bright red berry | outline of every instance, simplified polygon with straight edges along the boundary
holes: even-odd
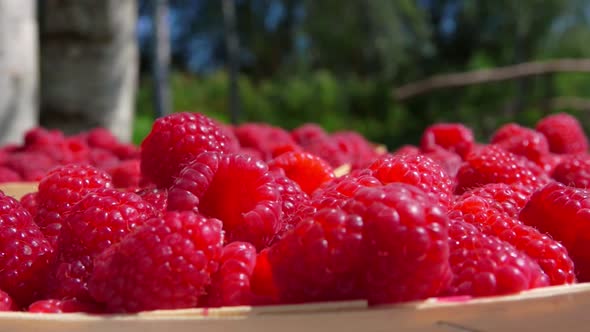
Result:
[[[559,154],[576,153],[583,153],[588,151],[588,139],[579,121],[574,117],[565,113],[557,113],[559,114],[550,115],[540,120],[536,126],[536,130],[544,134],[548,141],[551,152]]]
[[[472,150],[475,142],[473,132],[468,128],[461,124],[455,123],[439,123],[430,126],[424,130],[420,143],[421,149],[425,152],[429,152],[434,151],[440,148],[456,153],[463,158]]]
[[[163,218],[152,218],[118,243],[109,247],[95,258],[93,272],[89,282],[89,292],[98,303],[104,303],[109,311],[118,312],[136,312],[145,310],[186,308],[195,307],[211,281],[211,274],[217,270],[223,243],[222,223],[215,219],[209,219],[191,212],[169,212]]]
[[[35,152],[18,152],[10,155],[4,160],[3,165],[16,172],[17,172],[22,180],[27,181],[38,181],[57,165],[57,163],[44,154]]]
[[[449,176],[453,181],[457,174],[459,169],[462,165],[463,161],[461,157],[457,154],[443,149],[439,149],[424,153],[425,156],[431,159],[439,164],[442,168]]]
[[[167,206],[168,190],[159,188],[145,188],[136,192],[136,194],[143,198],[147,202],[153,206],[155,210],[161,214],[167,210]]]
[[[234,128],[234,133],[238,140],[242,148],[250,148],[260,152],[264,161],[272,159],[274,150],[278,147],[289,144],[296,144],[289,132],[282,128],[263,123],[245,123]]]
[[[373,171],[373,175],[381,182],[385,184],[397,182],[406,183],[418,187],[435,199],[439,201],[445,206],[449,206],[453,198],[453,182],[451,178],[438,163],[423,155],[388,155],[382,156],[368,167]]]
[[[274,304],[279,302],[278,293],[272,273],[272,267],[269,260],[268,255],[270,248],[265,248],[257,254],[255,267],[250,280],[250,285],[252,293],[252,304]]]
[[[16,311],[18,308],[12,299],[9,294],[1,290],[0,291],[0,312],[5,311]]]
[[[578,281],[590,281],[590,251],[588,245],[590,241],[590,194],[588,190],[566,186],[557,182],[553,182],[533,194],[527,204],[520,213],[519,219],[526,224],[532,226],[549,235],[557,241],[561,242],[566,248],[575,265]]]
[[[100,306],[94,303],[90,302],[86,302],[80,301],[76,299],[67,299],[63,300],[53,299],[49,299],[45,300],[40,300],[33,303],[28,307],[27,311],[31,313],[41,313],[45,314],[60,313],[102,313],[103,311]]]
[[[324,139],[330,135],[321,127],[317,124],[313,123],[306,123],[292,130],[290,134],[297,144],[301,145],[305,148],[312,142],[319,139]]]
[[[38,205],[37,196],[37,192],[33,192],[25,194],[21,197],[20,202],[25,209],[30,213],[34,220],[36,214],[37,214]]]
[[[500,240],[493,236],[489,236],[482,233],[473,225],[459,219],[452,222],[449,228],[450,262],[453,273],[452,285],[442,294],[454,296],[458,295],[485,296],[508,294],[549,285],[548,278],[536,262],[509,244]]]
[[[544,159],[549,153],[549,145],[545,136],[541,133],[532,129],[524,127],[514,123],[510,123],[501,127],[495,132],[490,141],[490,143],[495,144],[510,152],[524,157],[531,161],[541,165]]]
[[[8,167],[2,166],[0,166],[0,183],[14,182],[18,182],[22,181],[20,174]]]
[[[485,199],[486,203],[500,213],[505,213],[514,218],[518,218],[519,213],[528,201],[533,192],[531,188],[518,184],[490,183],[466,192],[456,199],[458,201],[462,201],[472,196],[474,196]]]
[[[466,157],[466,161],[458,171],[456,193],[459,194],[477,187],[490,183],[502,183],[511,184],[518,183],[533,188],[538,188],[549,182],[549,178],[541,168],[535,164],[522,157],[509,152],[495,145],[488,145],[471,154]]]
[[[112,178],[113,186],[117,188],[135,188],[139,186],[140,182],[141,175],[140,166],[140,159],[128,159],[130,160],[123,161],[119,163],[115,166],[107,170]]]
[[[230,138],[224,134],[219,125],[213,120],[200,113],[191,113],[181,112],[162,117],[155,121],[151,131],[141,144],[141,172],[144,177],[158,186],[165,188],[169,187],[185,165],[202,152],[209,151],[229,152],[230,146]]]
[[[251,304],[252,299],[251,284],[251,278],[257,261],[256,249],[252,244],[245,242],[232,242],[224,247],[221,256],[219,270],[212,276],[212,280],[207,297],[207,301],[208,307],[234,306]]]
[[[6,291],[18,305],[25,306],[35,299],[39,294],[41,284],[47,276],[48,271],[53,259],[53,249],[39,228],[34,222],[28,211],[15,199],[0,192],[0,288]]]
[[[184,211],[189,210],[198,211],[204,215],[222,220],[227,242],[244,241],[254,244],[259,250],[267,246],[280,229],[281,205],[281,198],[278,186],[267,166],[263,161],[242,154],[223,154],[208,152],[197,156],[195,160],[184,168],[168,192],[168,211]]]
[[[586,154],[580,154],[576,155],[568,155],[563,157],[561,162],[554,168],[552,175],[553,179],[566,185],[585,189],[590,188],[590,155]]]
[[[289,152],[281,155],[271,160],[268,164],[271,170],[282,169],[287,177],[295,181],[305,193],[310,194],[324,183],[336,177],[331,166],[319,157],[310,153],[304,152]]]
[[[298,184],[286,176],[281,170],[280,172],[273,172],[273,176],[281,197],[282,206],[281,211],[280,226],[280,230],[277,234],[275,240],[280,237],[295,226],[292,222],[295,222],[294,215],[300,206],[310,204],[310,196],[303,192]]]

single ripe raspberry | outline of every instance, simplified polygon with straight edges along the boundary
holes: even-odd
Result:
[[[446,208],[439,204],[424,192],[416,187],[405,183],[393,183],[380,187],[365,187],[358,190],[353,197],[342,208],[350,214],[361,216],[364,222],[362,235],[364,243],[363,258],[366,268],[364,279],[368,302],[374,304],[399,302],[423,299],[436,295],[449,286],[452,276],[449,263],[448,228],[449,221]]]
[[[37,213],[38,206],[37,193],[38,192],[32,192],[26,194],[21,197],[20,202],[25,209],[30,213],[34,220]]]
[[[251,148],[260,152],[264,161],[268,161],[272,159],[274,148],[288,144],[296,144],[289,132],[284,129],[264,123],[245,123],[234,128],[234,133],[238,140],[241,147],[246,148]]]
[[[295,142],[305,148],[312,142],[319,139],[324,139],[330,135],[322,128],[322,127],[315,123],[306,123],[294,129],[290,133]]]
[[[85,139],[88,145],[92,148],[99,148],[111,151],[117,147],[119,143],[118,139],[106,128],[98,127],[99,128],[94,128],[87,132]]]
[[[334,168],[347,164],[351,164],[353,160],[346,146],[347,145],[342,146],[330,136],[326,136],[325,138],[319,139],[314,140],[309,142],[304,148],[305,151],[314,154],[321,158],[327,162]]]
[[[511,184],[518,183],[533,188],[538,188],[549,182],[549,178],[546,174],[540,167],[524,158],[504,150],[497,146],[493,145],[489,145],[467,156],[465,162],[458,172],[457,177],[457,186],[455,192],[461,194],[466,191],[489,183],[502,183]]]
[[[140,196],[145,201],[152,205],[159,214],[163,214],[167,210],[167,206],[168,190],[159,188],[143,188],[135,193]]]
[[[191,163],[184,168],[170,188],[168,196],[168,211],[198,211],[204,215],[222,220],[227,242],[244,241],[252,243],[260,250],[268,245],[280,229],[281,205],[281,198],[278,186],[267,166],[263,161],[239,154],[223,154],[211,152],[201,154]]]
[[[250,280],[253,274],[257,258],[256,249],[252,244],[245,242],[232,242],[224,247],[221,256],[219,270],[212,276],[212,280],[207,297],[207,306],[212,307],[250,305],[252,300],[251,284]]]
[[[40,300],[33,303],[28,307],[27,311],[31,313],[40,313],[44,314],[61,313],[102,313],[103,311],[98,304],[90,302],[85,302],[75,299],[67,299],[63,300],[53,299],[49,299],[45,300]]]
[[[583,153],[588,151],[588,139],[579,121],[574,117],[565,113],[560,113],[556,114],[550,115],[540,120],[536,126],[536,130],[540,132],[546,136],[551,152],[559,154],[578,153]]]
[[[39,294],[41,282],[45,279],[53,259],[53,249],[39,228],[34,222],[28,211],[15,199],[0,192],[0,289],[5,290],[19,306],[25,306],[35,299]]]
[[[495,144],[512,153],[522,156],[535,163],[541,165],[544,159],[549,153],[549,144],[545,136],[541,133],[532,129],[524,127],[514,123],[509,123],[499,128],[493,135],[489,143]]]
[[[18,182],[22,181],[20,174],[8,167],[2,166],[0,166],[0,183],[14,182]]]
[[[279,298],[278,291],[275,284],[272,272],[272,268],[268,256],[271,247],[264,249],[258,253],[254,270],[250,279],[250,286],[252,294],[252,305],[276,304],[279,303]]]
[[[110,174],[112,178],[113,186],[117,188],[135,188],[139,186],[141,176],[140,165],[140,159],[130,159],[121,162],[112,168],[108,169],[108,173]]]
[[[585,189],[590,188],[590,155],[586,154],[579,154],[575,155],[570,155],[564,156],[562,160],[554,169],[552,175],[553,179],[566,185]]]
[[[442,294],[453,296],[461,295],[480,296],[490,296],[514,293],[530,289],[549,285],[548,278],[536,262],[509,244],[500,240],[493,236],[489,236],[482,233],[473,225],[459,219],[453,221],[449,227],[450,263],[453,273],[453,279],[449,288],[445,290]]]
[[[361,169],[366,167],[372,163],[380,155],[377,151],[375,145],[370,142],[363,136],[356,132],[350,131],[341,131],[331,134],[331,140],[334,141],[339,148],[342,154],[346,155],[350,162],[352,169]]]
[[[57,163],[44,154],[35,152],[19,152],[10,155],[5,159],[3,165],[16,172],[17,172],[22,180],[27,181],[38,181],[57,165]]]
[[[0,312],[5,311],[15,311],[19,309],[12,299],[9,294],[1,290],[0,291]]]
[[[304,152],[303,148],[299,145],[295,143],[285,143],[287,144],[283,144],[275,146],[272,151],[272,157],[273,159],[277,157],[282,154],[290,152]]]
[[[303,302],[357,299],[365,298],[363,283],[364,261],[368,257],[363,251],[363,220],[357,215],[349,215],[338,209],[323,209],[310,218],[301,222],[282,239],[271,247],[268,252],[268,260],[272,269],[272,276],[282,303],[299,303]]]
[[[588,190],[565,186],[556,182],[552,182],[533,194],[527,204],[521,212],[519,217],[522,222],[548,234],[557,241],[561,242],[566,248],[575,265],[578,281],[582,282],[590,281],[590,251],[588,247],[590,240],[590,194]]]
[[[428,152],[434,151],[440,148],[456,153],[463,158],[473,149],[475,141],[473,133],[470,129],[459,123],[439,123],[430,126],[424,130],[420,143],[421,151]]]
[[[43,154],[47,156],[57,164],[77,163],[84,162],[88,159],[90,148],[82,138],[78,137],[66,137],[61,131],[48,131],[44,129],[33,129],[37,132],[30,132],[25,135],[25,144],[22,151]]]
[[[95,167],[103,170],[107,170],[117,165],[122,161],[110,151],[104,149],[98,148],[92,148],[89,153],[88,162],[91,165]]]
[[[575,282],[574,264],[569,256],[566,247],[532,227],[525,225],[518,220],[495,209],[496,203],[489,204],[487,199],[476,196],[470,196],[457,201],[450,214],[452,219],[461,219],[475,226],[483,233],[489,236],[494,236],[516,248],[534,260],[543,270],[549,279],[551,285],[569,284]]]
[[[384,184],[397,182],[406,183],[417,187],[421,189],[430,196],[448,207],[453,198],[453,182],[451,178],[438,163],[423,155],[384,155],[369,166],[375,177]]]
[[[466,192],[456,199],[458,201],[462,201],[470,197],[474,196],[485,199],[486,203],[500,213],[505,213],[513,218],[518,218],[519,213],[526,204],[533,192],[531,188],[518,184],[490,183]]]
[[[289,152],[281,155],[271,160],[268,165],[271,170],[282,169],[286,176],[298,183],[300,187],[305,193],[310,194],[324,183],[336,177],[331,166],[319,157],[307,152]]]
[[[413,145],[402,145],[391,154],[394,155],[411,154],[409,155],[422,154],[421,149]]]
[[[212,119],[202,114],[181,112],[159,118],[154,123],[151,131],[141,144],[141,172],[144,177],[158,186],[165,188],[169,187],[185,165],[202,152],[209,151],[229,152],[230,144],[230,138],[224,134],[219,125]]]
[[[301,205],[307,206],[310,202],[310,196],[303,192],[298,184],[286,176],[281,171],[272,173],[276,184],[280,194],[282,204],[281,206],[280,229],[273,242],[281,238],[284,234],[295,226],[292,222],[295,222],[294,215]]]
[[[459,169],[462,165],[463,161],[461,157],[457,154],[443,149],[436,149],[436,150],[424,153],[425,156],[431,159],[439,164],[442,168],[449,176],[453,181],[457,174]]]
[[[48,173],[39,183],[37,196],[38,208],[35,217],[35,222],[39,225],[54,247],[56,247],[61,227],[71,208],[87,194],[92,191],[103,188],[112,188],[111,177],[105,172],[88,165],[70,164],[55,169]]]
[[[128,192],[121,192],[115,189],[99,189],[89,193],[85,197],[72,207],[68,216],[64,222],[59,241],[59,259],[55,276],[55,280],[51,280],[48,286],[50,296],[56,298],[76,298],[82,300],[89,300],[87,280],[92,272],[94,258],[107,248],[116,243],[150,218],[155,216],[155,209],[136,194]]]

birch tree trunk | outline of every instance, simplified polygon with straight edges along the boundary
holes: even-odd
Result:
[[[136,38],[137,0],[43,0],[41,20],[41,122],[44,126],[61,129],[68,133],[74,133],[94,127],[100,126],[108,128],[119,138],[126,141],[130,139],[133,119],[138,68],[138,54]]]
[[[38,88],[38,39],[36,15],[36,0],[0,0],[0,144],[11,143],[20,143],[25,131],[37,124]]]

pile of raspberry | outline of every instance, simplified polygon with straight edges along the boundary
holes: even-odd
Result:
[[[533,130],[513,123],[500,127],[486,143],[476,142],[470,129],[458,123],[439,123],[426,128],[419,145],[407,145],[394,152],[381,153],[358,133],[344,132],[329,134],[313,123],[289,131],[263,124],[224,125],[199,113],[177,113],[158,119],[139,149],[139,179],[131,186],[117,184],[112,173],[81,158],[53,168],[40,177],[37,191],[16,199],[0,193],[0,310],[17,310],[41,313],[83,312],[92,314],[131,313],[149,310],[248,305],[268,305],[365,299],[371,305],[398,303],[436,297],[456,296],[477,297],[510,294],[540,287],[590,281],[590,190],[590,158],[587,138],[578,121],[568,114],[555,114],[542,119]],[[354,165],[350,173],[336,177],[334,169],[343,164]]]

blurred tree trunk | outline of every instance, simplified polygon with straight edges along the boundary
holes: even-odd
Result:
[[[136,38],[137,0],[44,0],[41,15],[41,123],[48,127],[59,128],[68,133],[72,133],[98,126],[109,128],[120,139],[129,140],[131,136],[138,67],[138,54]]]
[[[20,142],[25,131],[36,124],[37,120],[38,88],[38,51],[36,11],[36,0],[1,0],[0,5],[0,143],[16,143]]]

